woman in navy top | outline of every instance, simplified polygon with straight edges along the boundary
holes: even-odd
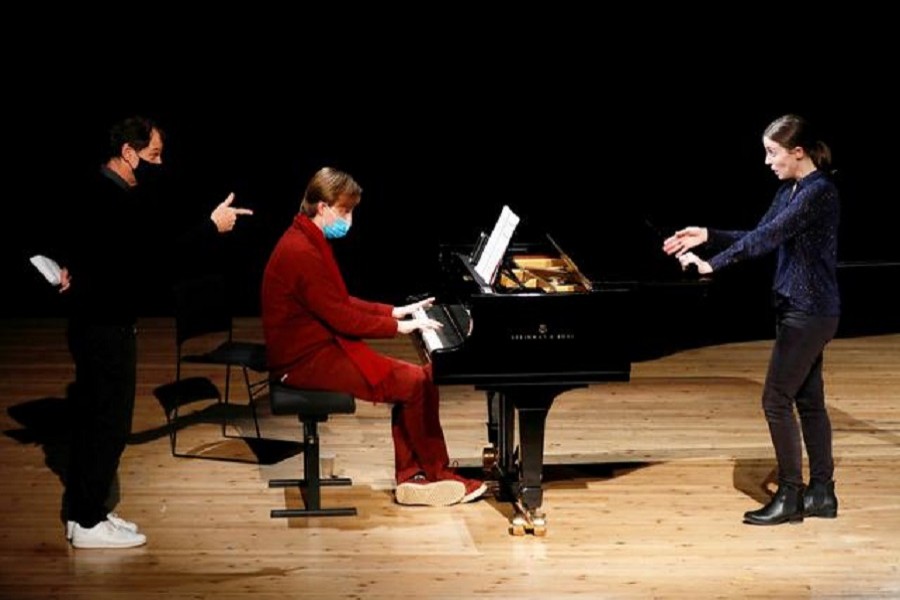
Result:
[[[827,173],[831,160],[830,148],[815,135],[809,123],[798,115],[785,115],[772,122],[763,133],[765,162],[782,182],[766,214],[752,231],[725,231],[693,226],[680,230],[664,241],[663,251],[678,258],[684,268],[694,264],[700,274],[712,274],[736,262],[778,252],[773,288],[776,313],[776,337],[764,386],[762,402],[778,464],[778,490],[767,505],[744,514],[745,524],[770,525],[812,517],[836,518],[838,505],[833,480],[832,428],[825,404],[822,370],[824,348],[836,333],[841,308],[836,274],[838,229],[840,206],[838,190]],[[804,487],[802,469],[802,443],[806,446],[810,468],[810,486]],[[705,243],[717,252],[705,261],[688,250]],[[798,426],[794,406],[801,420]]]

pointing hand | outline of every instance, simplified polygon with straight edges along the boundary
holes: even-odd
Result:
[[[231,231],[234,227],[236,223],[238,215],[252,215],[253,211],[251,209],[231,207],[235,195],[232,191],[225,200],[216,207],[210,216],[216,227],[219,233],[225,233]]]

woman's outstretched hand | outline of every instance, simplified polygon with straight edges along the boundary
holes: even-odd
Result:
[[[708,240],[708,233],[707,228],[692,226],[677,231],[663,242],[663,251],[667,254],[679,257],[692,248],[704,243]]]
[[[692,265],[696,267],[698,274],[703,275],[710,274],[713,270],[711,266],[708,262],[704,261],[691,252],[684,252],[678,256],[678,260],[683,270],[687,270]]]

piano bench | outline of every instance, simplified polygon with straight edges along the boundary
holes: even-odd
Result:
[[[356,407],[352,394],[319,390],[300,389],[286,385],[274,379],[269,384],[271,410],[274,415],[296,415],[303,426],[303,453],[304,475],[303,479],[274,479],[269,481],[269,488],[299,487],[304,508],[286,509],[273,509],[270,514],[271,518],[288,517],[332,516],[354,516],[358,511],[353,507],[331,508],[321,508],[321,486],[347,486],[353,484],[349,478],[330,477],[324,480],[320,478],[320,458],[318,424],[327,421],[330,414],[354,414]]]

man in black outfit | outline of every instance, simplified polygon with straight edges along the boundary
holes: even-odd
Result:
[[[136,324],[139,295],[145,281],[142,257],[152,254],[161,233],[152,222],[157,213],[140,183],[145,183],[162,164],[164,133],[153,121],[142,117],[132,117],[115,124],[110,131],[109,158],[78,190],[73,217],[66,222],[68,242],[60,255],[62,268],[60,290],[69,296],[71,310],[67,336],[76,371],[72,395],[73,434],[63,507],[68,538],[75,548],[125,548],[143,545],[147,540],[135,524],[112,513],[106,501],[130,432],[135,400],[136,374]],[[198,241],[232,230],[238,216],[252,211],[232,207],[233,193],[190,233]]]

